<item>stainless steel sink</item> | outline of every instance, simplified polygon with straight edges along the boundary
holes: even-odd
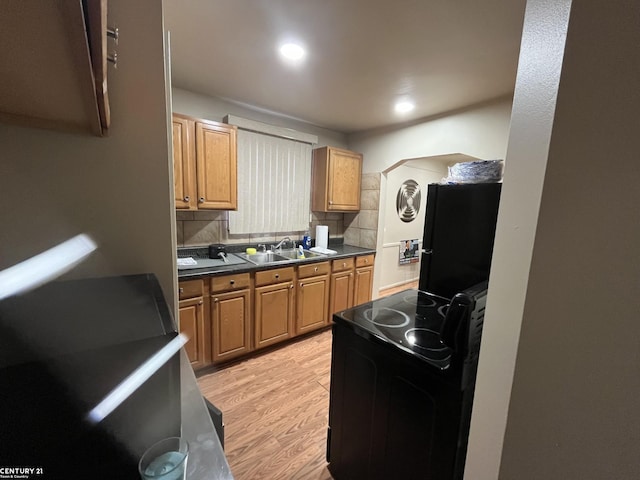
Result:
[[[282,255],[270,252],[265,253],[258,253],[250,255],[243,253],[235,254],[246,260],[257,265],[262,265],[290,261],[290,258]]]
[[[300,259],[298,256],[299,250],[294,249],[292,250],[285,250],[278,252],[278,255],[284,256],[292,260],[296,260]],[[304,250],[305,259],[306,258],[324,257],[325,255],[307,250]]]

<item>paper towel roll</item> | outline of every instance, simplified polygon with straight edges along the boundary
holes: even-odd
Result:
[[[324,225],[318,225],[316,228],[316,238],[315,245],[322,248],[328,248],[328,226]]]

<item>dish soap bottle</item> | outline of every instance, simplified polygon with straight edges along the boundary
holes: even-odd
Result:
[[[302,245],[304,249],[309,250],[311,247],[311,240],[310,231],[306,229],[305,234],[303,237]]]

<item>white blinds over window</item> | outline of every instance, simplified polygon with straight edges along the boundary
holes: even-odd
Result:
[[[309,228],[311,176],[311,145],[305,143],[239,129],[237,137],[238,177],[238,211],[229,211],[229,230],[231,234],[265,233],[303,231]]]

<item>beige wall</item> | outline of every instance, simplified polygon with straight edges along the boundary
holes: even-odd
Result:
[[[502,199],[481,354],[466,479],[640,479],[640,417],[637,410],[640,387],[640,337],[638,281],[640,277],[640,225],[636,209],[640,203],[637,117],[640,105],[637,87],[640,82],[640,31],[637,27],[640,5],[633,0],[610,3],[529,0],[527,10]]]
[[[221,122],[226,115],[230,114],[276,126],[288,128],[318,136],[318,147],[327,145],[337,147],[347,148],[346,135],[341,133],[317,127],[311,124],[266,111],[262,111],[252,107],[247,107],[221,99],[204,95],[179,88],[172,87],[172,107],[174,112],[189,115],[200,118]]]
[[[364,153],[363,172],[381,172],[403,160],[424,157],[429,157],[459,153],[486,160],[495,159],[504,159],[509,128],[509,121],[511,109],[511,97],[508,97],[431,119],[400,128],[351,135],[348,140],[349,148]]]
[[[168,301],[173,305],[175,276],[170,170],[167,131],[167,116],[161,3],[150,0],[134,2],[111,0],[109,4],[109,25],[118,25],[120,33],[118,70],[109,67],[109,89],[111,104],[112,127],[108,137],[103,138],[0,125],[0,190],[2,198],[0,205],[0,269],[25,259],[81,232],[90,234],[98,244],[98,251],[71,273],[74,277],[151,272],[158,276]]]

